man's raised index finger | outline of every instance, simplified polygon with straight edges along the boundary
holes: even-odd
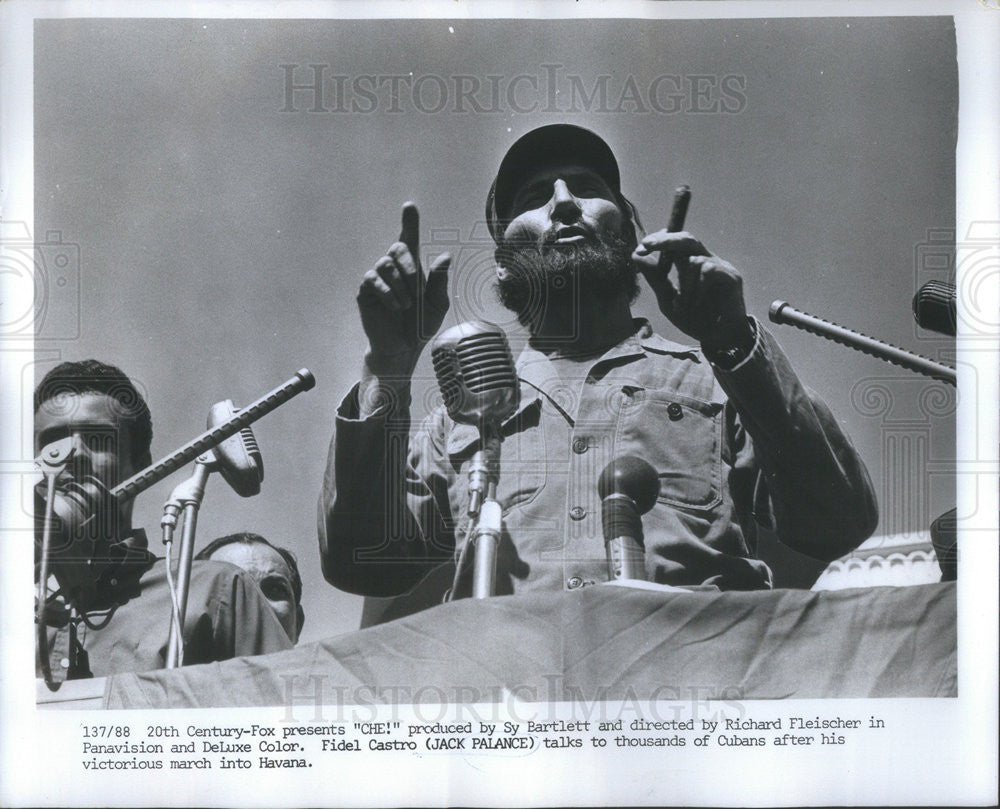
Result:
[[[402,210],[402,222],[399,240],[405,244],[409,250],[415,262],[419,260],[419,213],[416,204],[410,201],[404,203]]]

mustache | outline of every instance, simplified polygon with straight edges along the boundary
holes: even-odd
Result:
[[[603,236],[593,229],[584,225],[575,224],[571,226],[561,226],[549,229],[534,239],[520,238],[508,239],[497,247],[496,256],[500,265],[509,267],[513,264],[526,262],[533,263],[548,255],[597,250],[602,251],[614,249],[617,244],[617,239],[611,236]],[[559,239],[577,235],[583,236],[583,239],[560,243]]]
[[[576,236],[583,236],[586,241],[597,243],[601,242],[593,228],[582,222],[577,222],[570,224],[561,224],[550,228],[543,234],[541,242],[545,246],[554,245],[559,239]]]

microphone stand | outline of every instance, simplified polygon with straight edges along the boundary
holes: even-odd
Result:
[[[58,690],[62,683],[53,680],[50,667],[47,628],[45,617],[47,597],[48,566],[51,540],[51,530],[54,513],[55,486],[57,478],[73,455],[72,438],[65,438],[48,446],[36,462],[44,475],[46,483],[46,499],[38,585],[36,599],[36,639],[40,665],[47,687],[52,691]],[[70,643],[71,653],[75,644]]]
[[[208,452],[197,458],[192,476],[175,487],[164,507],[164,514],[160,521],[164,531],[164,542],[169,546],[179,515],[183,509],[184,520],[179,557],[176,588],[175,619],[171,621],[168,638],[166,668],[176,668],[182,664],[183,648],[183,629],[190,582],[198,514],[209,476],[218,466],[212,454]],[[167,565],[169,569],[170,560],[168,551]]]
[[[166,668],[175,668],[183,664],[183,631],[190,584],[198,515],[210,474],[219,471],[241,497],[247,497],[258,493],[263,475],[262,460],[251,428],[245,427],[234,438],[240,450],[226,449],[228,439],[197,458],[192,476],[177,486],[164,506],[164,513],[161,523],[164,533],[164,543],[169,547],[179,514],[183,508],[184,520],[176,585],[170,580],[173,599]],[[208,421],[210,427],[232,418],[236,412],[230,400],[213,404]],[[245,480],[238,471],[244,466],[251,479]]]
[[[39,665],[45,682],[50,691],[57,691],[63,682],[53,679],[49,657],[50,652],[47,633],[46,608],[53,521],[57,518],[55,504],[57,479],[74,455],[73,437],[67,437],[47,445],[36,461],[36,466],[43,474],[46,484],[45,510],[40,553],[38,585],[36,595],[36,640]],[[68,622],[69,646],[67,654],[69,662],[64,679],[78,679],[92,677],[86,653],[78,641],[78,623],[83,619],[77,605],[70,600]]]
[[[470,515],[476,518],[475,529],[470,540],[474,549],[472,597],[476,599],[491,598],[495,593],[495,585],[497,554],[502,530],[502,509],[496,498],[497,483],[499,474],[498,461],[502,438],[496,425],[487,423],[482,426],[481,448],[476,454],[470,467]],[[480,504],[475,487],[482,484],[485,477],[485,492]],[[475,503],[477,514],[472,512]]]

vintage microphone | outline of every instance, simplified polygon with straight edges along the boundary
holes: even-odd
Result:
[[[909,370],[956,386],[956,371],[950,367],[876,339],[798,310],[781,300],[776,300],[770,305],[769,316],[771,321],[780,324],[788,324]]]
[[[211,448],[274,410],[301,392],[311,390],[315,385],[315,379],[310,371],[302,368],[289,380],[237,412],[229,419],[207,430],[199,436],[112,489],[112,494],[119,500],[131,498],[158,482]]]
[[[475,425],[480,433],[479,447],[470,462],[468,516],[477,523],[470,540],[475,550],[473,598],[485,598],[494,594],[496,555],[502,528],[501,507],[496,501],[502,422],[514,413],[519,402],[520,389],[508,341],[501,327],[484,321],[471,321],[450,328],[436,338],[432,350],[432,362],[448,415],[457,423]],[[461,570],[461,559],[456,574],[456,580]]]
[[[655,505],[660,489],[658,473],[647,461],[634,456],[622,456],[611,461],[603,470],[598,481],[598,489],[602,502],[602,524],[608,564],[608,580],[645,579],[645,551],[641,515],[647,513]]]
[[[913,297],[912,306],[914,318],[920,327],[952,337],[956,337],[956,314],[957,292],[954,284],[933,280],[924,284]]]
[[[258,494],[264,474],[261,454],[256,440],[250,427],[245,427],[236,434],[226,439],[196,459],[194,473],[174,489],[164,506],[164,515],[161,521],[165,544],[169,546],[177,519],[183,508],[184,522],[179,558],[176,591],[176,604],[172,604],[172,617],[168,639],[166,668],[174,668],[183,663],[183,632],[194,552],[197,518],[210,473],[217,470],[240,497],[249,497]],[[239,412],[230,399],[213,404],[206,423],[210,429],[230,420]]]

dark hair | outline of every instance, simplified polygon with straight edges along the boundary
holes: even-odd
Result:
[[[243,531],[217,538],[212,541],[196,554],[195,559],[202,560],[208,560],[215,551],[229,544],[241,543],[246,545],[263,544],[275,550],[284,560],[288,566],[291,573],[291,582],[296,605],[301,606],[302,588],[302,582],[295,555],[289,550],[275,545],[259,534]]]
[[[57,401],[69,394],[99,393],[110,397],[117,403],[116,413],[124,424],[129,426],[133,440],[133,462],[140,463],[149,453],[153,434],[151,415],[147,404],[140,392],[126,374],[117,367],[91,358],[83,361],[61,363],[47,373],[34,390],[34,410],[36,414],[44,403],[53,399]]]

